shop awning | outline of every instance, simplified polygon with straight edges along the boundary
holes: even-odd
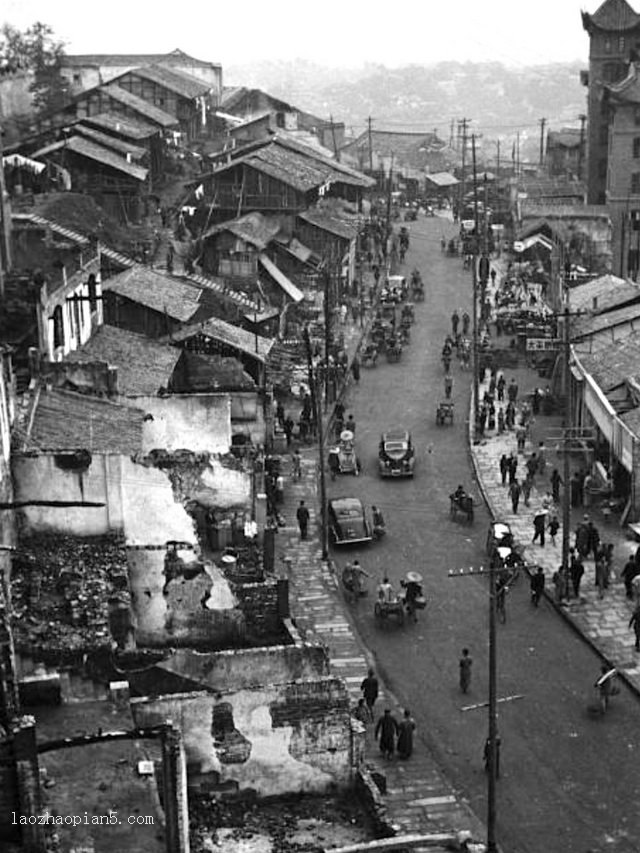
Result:
[[[304,295],[279,269],[264,253],[259,255],[259,260],[262,266],[293,301],[297,303],[303,301]]]

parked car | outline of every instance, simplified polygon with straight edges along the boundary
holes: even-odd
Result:
[[[354,497],[339,497],[328,500],[328,521],[332,540],[335,546],[368,542],[372,540],[372,529],[366,518],[364,508],[360,500]]]
[[[410,433],[402,429],[393,429],[382,434],[379,446],[379,472],[382,477],[410,477],[414,475],[415,453]]]

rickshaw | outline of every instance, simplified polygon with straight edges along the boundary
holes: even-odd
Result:
[[[354,434],[350,430],[344,429],[340,435],[339,442],[337,447],[338,465],[338,473],[343,474],[350,474],[359,475],[361,467],[360,462],[356,454],[354,446]]]
[[[446,423],[453,424],[454,420],[454,402],[449,400],[439,401],[436,411],[436,425],[443,425]]]
[[[453,492],[450,496],[450,515],[452,519],[455,519],[458,513],[464,515],[467,522],[472,524],[474,516],[474,506],[473,497],[466,493],[464,495],[458,496]]]
[[[401,360],[402,352],[402,346],[399,340],[395,337],[389,337],[386,342],[386,355],[388,363],[396,363]]]
[[[362,366],[371,367],[375,367],[377,362],[378,352],[378,347],[373,342],[367,343],[362,351],[360,359]]]

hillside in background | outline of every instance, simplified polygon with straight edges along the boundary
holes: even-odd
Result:
[[[371,64],[356,69],[327,67],[303,60],[289,62],[266,62],[225,68],[225,84],[243,85],[261,88],[310,112],[344,122],[356,134],[363,130],[368,116],[373,116],[375,126],[419,131],[437,128],[442,138],[449,139],[451,120],[466,117],[473,120],[471,130],[489,139],[511,140],[520,129],[524,147],[535,151],[539,132],[538,119],[547,118],[547,128],[555,129],[563,125],[579,125],[578,116],[586,111],[586,88],[579,83],[579,72],[587,63],[577,62],[515,68],[497,62],[485,63],[444,62],[433,65],[413,65],[393,69]]]

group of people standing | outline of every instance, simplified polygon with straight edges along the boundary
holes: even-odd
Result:
[[[408,759],[413,751],[413,741],[416,724],[409,709],[405,709],[400,721],[394,716],[389,708],[385,708],[383,715],[379,717],[374,730],[374,737],[378,741],[381,752],[386,759],[390,760],[396,752],[401,759]],[[361,684],[362,696],[353,714],[364,726],[375,721],[374,707],[379,695],[379,683],[373,669],[369,668],[367,675]]]

